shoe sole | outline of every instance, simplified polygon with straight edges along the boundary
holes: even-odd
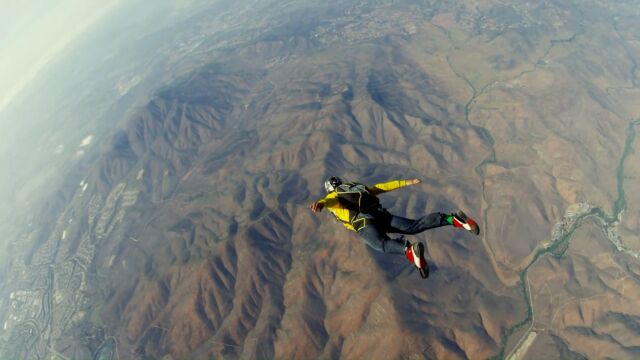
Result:
[[[420,268],[419,271],[422,278],[424,279],[428,278],[429,274],[429,270],[428,263],[425,268]]]
[[[472,220],[472,221],[475,226],[471,227],[470,231],[469,229],[468,231],[476,235],[479,235],[480,231],[480,229],[476,222]],[[457,216],[466,223],[468,224],[468,220],[469,220],[468,216],[462,211],[460,211],[455,215]]]
[[[429,269],[428,264],[425,259],[425,263],[426,265],[424,268],[416,267],[418,269],[421,276],[424,279],[428,278],[429,274]],[[416,248],[417,246],[417,254],[420,259],[424,258],[424,245],[421,243],[417,243]]]

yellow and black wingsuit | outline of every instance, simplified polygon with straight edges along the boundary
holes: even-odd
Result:
[[[322,199],[316,202],[321,206],[328,209],[347,229],[357,231],[366,226],[368,217],[365,214],[369,209],[380,206],[376,195],[408,186],[406,180],[394,180],[377,184],[371,187],[360,184],[350,183],[344,183],[348,186],[340,186],[334,191],[328,194]]]

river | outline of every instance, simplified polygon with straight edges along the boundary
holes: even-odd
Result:
[[[630,121],[627,130],[623,151],[616,170],[617,186],[617,195],[612,214],[608,214],[599,207],[593,207],[588,211],[580,213],[568,230],[562,233],[547,246],[538,250],[532,260],[519,274],[521,291],[527,307],[527,315],[523,320],[507,329],[502,339],[500,352],[493,359],[503,359],[509,338],[525,326],[529,325],[529,330],[525,332],[508,357],[526,354],[526,348],[520,348],[524,345],[530,345],[533,341],[525,341],[529,336],[533,327],[534,311],[532,303],[528,278],[528,273],[532,266],[543,256],[549,254],[556,257],[563,257],[574,232],[581,226],[584,219],[588,217],[594,217],[600,220],[603,231],[607,234],[609,239],[619,251],[627,253],[638,258],[638,253],[626,248],[622,243],[615,232],[615,228],[620,221],[622,214],[626,207],[626,201],[624,189],[624,162],[633,149],[636,136],[636,125],[640,124],[640,119]]]

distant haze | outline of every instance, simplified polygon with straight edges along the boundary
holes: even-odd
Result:
[[[63,0],[55,1],[38,0],[25,2],[4,2],[0,7],[0,112],[29,83],[46,64],[58,54],[73,40],[79,36],[89,27],[119,4],[122,0],[109,0],[97,2],[90,2],[79,0]]]

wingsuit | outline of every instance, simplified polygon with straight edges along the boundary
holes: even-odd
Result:
[[[392,214],[381,206],[378,195],[407,186],[420,183],[420,179],[394,180],[369,186],[354,182],[344,182],[340,178],[333,176],[326,180],[324,184],[327,195],[323,198],[312,203],[310,207],[313,212],[318,212],[326,208],[348,229],[356,232],[368,246],[378,251],[393,254],[404,254],[409,261],[416,266],[423,278],[427,278],[429,273],[428,263],[424,257],[424,246],[421,242],[411,243],[402,236],[395,238],[390,238],[388,234],[392,233],[403,234],[416,234],[433,228],[451,225],[478,235],[480,230],[476,222],[460,210],[456,213],[448,214],[437,212],[431,213],[414,220]]]

